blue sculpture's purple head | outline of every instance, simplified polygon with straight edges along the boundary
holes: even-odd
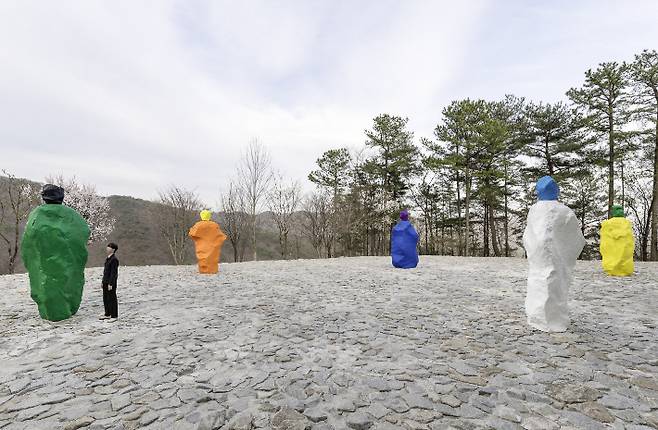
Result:
[[[403,221],[408,221],[409,217],[409,213],[406,209],[400,212],[400,219]]]
[[[537,181],[536,188],[536,193],[539,201],[554,201],[558,199],[559,195],[559,189],[558,185],[555,181],[551,176],[544,176]]]

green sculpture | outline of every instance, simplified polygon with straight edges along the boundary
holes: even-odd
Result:
[[[37,303],[40,317],[54,322],[66,319],[77,313],[81,302],[84,283],[84,269],[88,258],[87,244],[91,231],[81,215],[72,208],[62,205],[65,190],[57,186],[48,184],[43,187],[42,196],[45,204],[34,209],[28,218],[21,246],[21,256],[29,275],[32,299]]]

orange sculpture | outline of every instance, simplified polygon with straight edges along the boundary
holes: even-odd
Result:
[[[194,240],[199,271],[200,273],[211,274],[218,273],[221,248],[226,238],[226,236],[217,223],[211,220],[212,214],[209,210],[203,210],[200,214],[201,220],[194,225],[189,232],[189,236]]]

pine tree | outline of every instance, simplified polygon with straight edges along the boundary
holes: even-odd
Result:
[[[460,255],[469,255],[471,223],[471,206],[474,160],[478,154],[476,138],[477,132],[476,130],[485,119],[486,115],[486,102],[482,100],[467,100],[454,101],[442,111],[442,119],[435,129],[436,143],[426,145],[431,152],[434,164],[448,166],[454,173],[455,187],[457,195],[457,208],[459,224],[458,231]],[[461,224],[462,216],[462,200],[461,193],[464,189],[463,216],[464,228]]]
[[[342,233],[347,234],[346,232],[340,232],[341,228],[338,217],[339,209],[344,193],[349,185],[350,177],[350,167],[352,160],[350,153],[346,148],[327,150],[317,161],[318,169],[313,171],[308,175],[308,179],[323,189],[331,194],[331,206],[329,210],[329,218],[325,243],[327,255],[330,257],[336,253],[336,242]]]
[[[646,50],[635,56],[635,60],[630,67],[630,75],[633,85],[634,103],[639,106],[638,115],[639,119],[650,126],[645,132],[646,141],[652,149],[648,155],[653,161],[653,176],[652,203],[650,215],[651,237],[650,255],[652,260],[658,260],[658,52]]]
[[[529,171],[535,173],[536,177],[550,175],[558,181],[564,177],[568,177],[573,170],[579,167],[582,162],[582,158],[579,152],[583,142],[578,137],[578,117],[576,111],[561,102],[553,104],[535,103],[528,104],[525,111],[527,120],[529,141],[524,150],[524,155],[538,161],[538,165],[530,167]]]
[[[308,179],[312,182],[329,190],[332,194],[334,200],[345,191],[349,181],[349,168],[352,160],[348,150],[345,148],[327,150],[317,161],[318,169],[313,171],[308,175]]]
[[[605,138],[607,146],[608,190],[608,217],[610,217],[612,206],[615,202],[615,163],[617,159],[616,150],[619,141],[624,138],[624,127],[630,122],[630,103],[627,74],[628,67],[625,63],[609,62],[600,64],[596,70],[588,70],[585,74],[585,82],[582,88],[573,88],[568,91],[567,95],[575,105],[584,110],[584,127],[593,133],[596,138]]]
[[[410,180],[412,175],[417,169],[418,150],[413,143],[413,133],[406,129],[408,118],[383,114],[376,117],[373,121],[373,130],[365,130],[367,146],[376,150],[377,154],[369,162],[380,177],[384,189],[395,203],[400,203],[410,187]]]

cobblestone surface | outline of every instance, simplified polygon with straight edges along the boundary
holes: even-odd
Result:
[[[193,267],[123,267],[119,275],[120,320],[114,324],[96,320],[101,312],[100,269],[88,269],[85,296],[80,312],[67,322],[51,323],[41,320],[30,297],[26,275],[0,276],[0,429],[349,429],[658,429],[658,265],[638,264],[635,277],[624,279],[605,277],[596,262],[579,262],[571,295],[572,324],[568,333],[547,334],[531,330],[524,322],[525,260],[425,257],[418,269],[408,271],[391,269],[387,258],[364,258],[287,262],[270,262],[223,265],[220,276],[199,276]]]

